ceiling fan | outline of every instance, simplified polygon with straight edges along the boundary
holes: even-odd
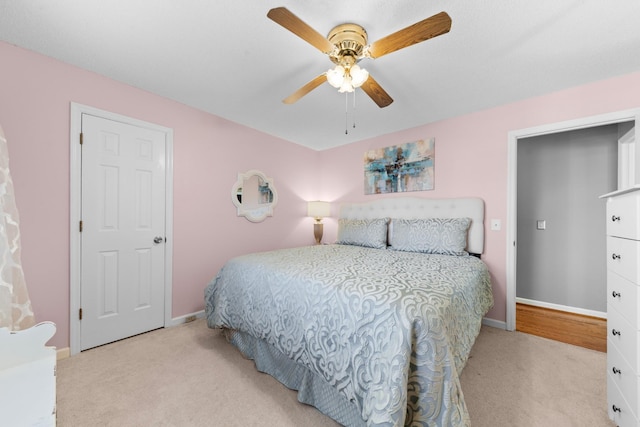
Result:
[[[326,38],[284,7],[278,7],[270,10],[267,15],[273,21],[290,31],[327,55],[336,66],[314,78],[282,101],[291,105],[326,81],[343,92],[353,92],[358,86],[381,108],[389,105],[394,101],[388,94],[367,71],[359,66],[358,62],[365,58],[374,59],[449,32],[452,20],[446,12],[441,12],[398,31],[368,45],[366,29],[356,24],[350,23],[338,25],[331,30]]]

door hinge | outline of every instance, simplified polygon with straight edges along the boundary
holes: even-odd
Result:
[[[81,131],[79,138],[80,145],[83,145],[83,134]]]
[[[81,307],[79,310],[79,320],[82,320],[83,316],[83,311]]]
[[[82,232],[83,230],[83,222],[81,219],[79,222],[79,232]]]

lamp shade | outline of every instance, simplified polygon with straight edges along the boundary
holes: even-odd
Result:
[[[326,217],[330,215],[330,203],[323,201],[308,201],[308,216],[316,218],[321,218]]]

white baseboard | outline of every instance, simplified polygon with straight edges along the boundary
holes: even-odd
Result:
[[[533,306],[561,311],[588,316],[605,319],[607,318],[607,313],[603,312],[585,309],[562,305],[523,298],[516,297],[516,302]]]
[[[484,317],[482,321],[482,324],[488,326],[500,329],[506,330],[506,322],[488,318]]]
[[[64,359],[70,357],[70,348],[68,347],[64,347],[66,348],[61,348],[56,350],[56,360],[59,360]]]
[[[172,327],[176,326],[193,321],[197,319],[205,318],[205,314],[204,310],[202,310],[197,312],[186,314],[172,319],[170,323],[164,326],[167,327]]]

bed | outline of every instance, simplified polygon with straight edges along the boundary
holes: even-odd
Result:
[[[256,364],[257,369],[271,375],[286,386],[298,391],[298,400],[314,406],[341,424],[348,426],[469,426],[470,420],[458,379],[481,327],[482,318],[493,304],[489,271],[480,257],[484,247],[484,202],[477,198],[433,199],[410,197],[390,197],[364,203],[345,204],[341,206],[338,222],[338,241],[334,244],[285,249],[239,256],[227,262],[205,290],[205,310],[209,328],[223,328],[228,340]]]

